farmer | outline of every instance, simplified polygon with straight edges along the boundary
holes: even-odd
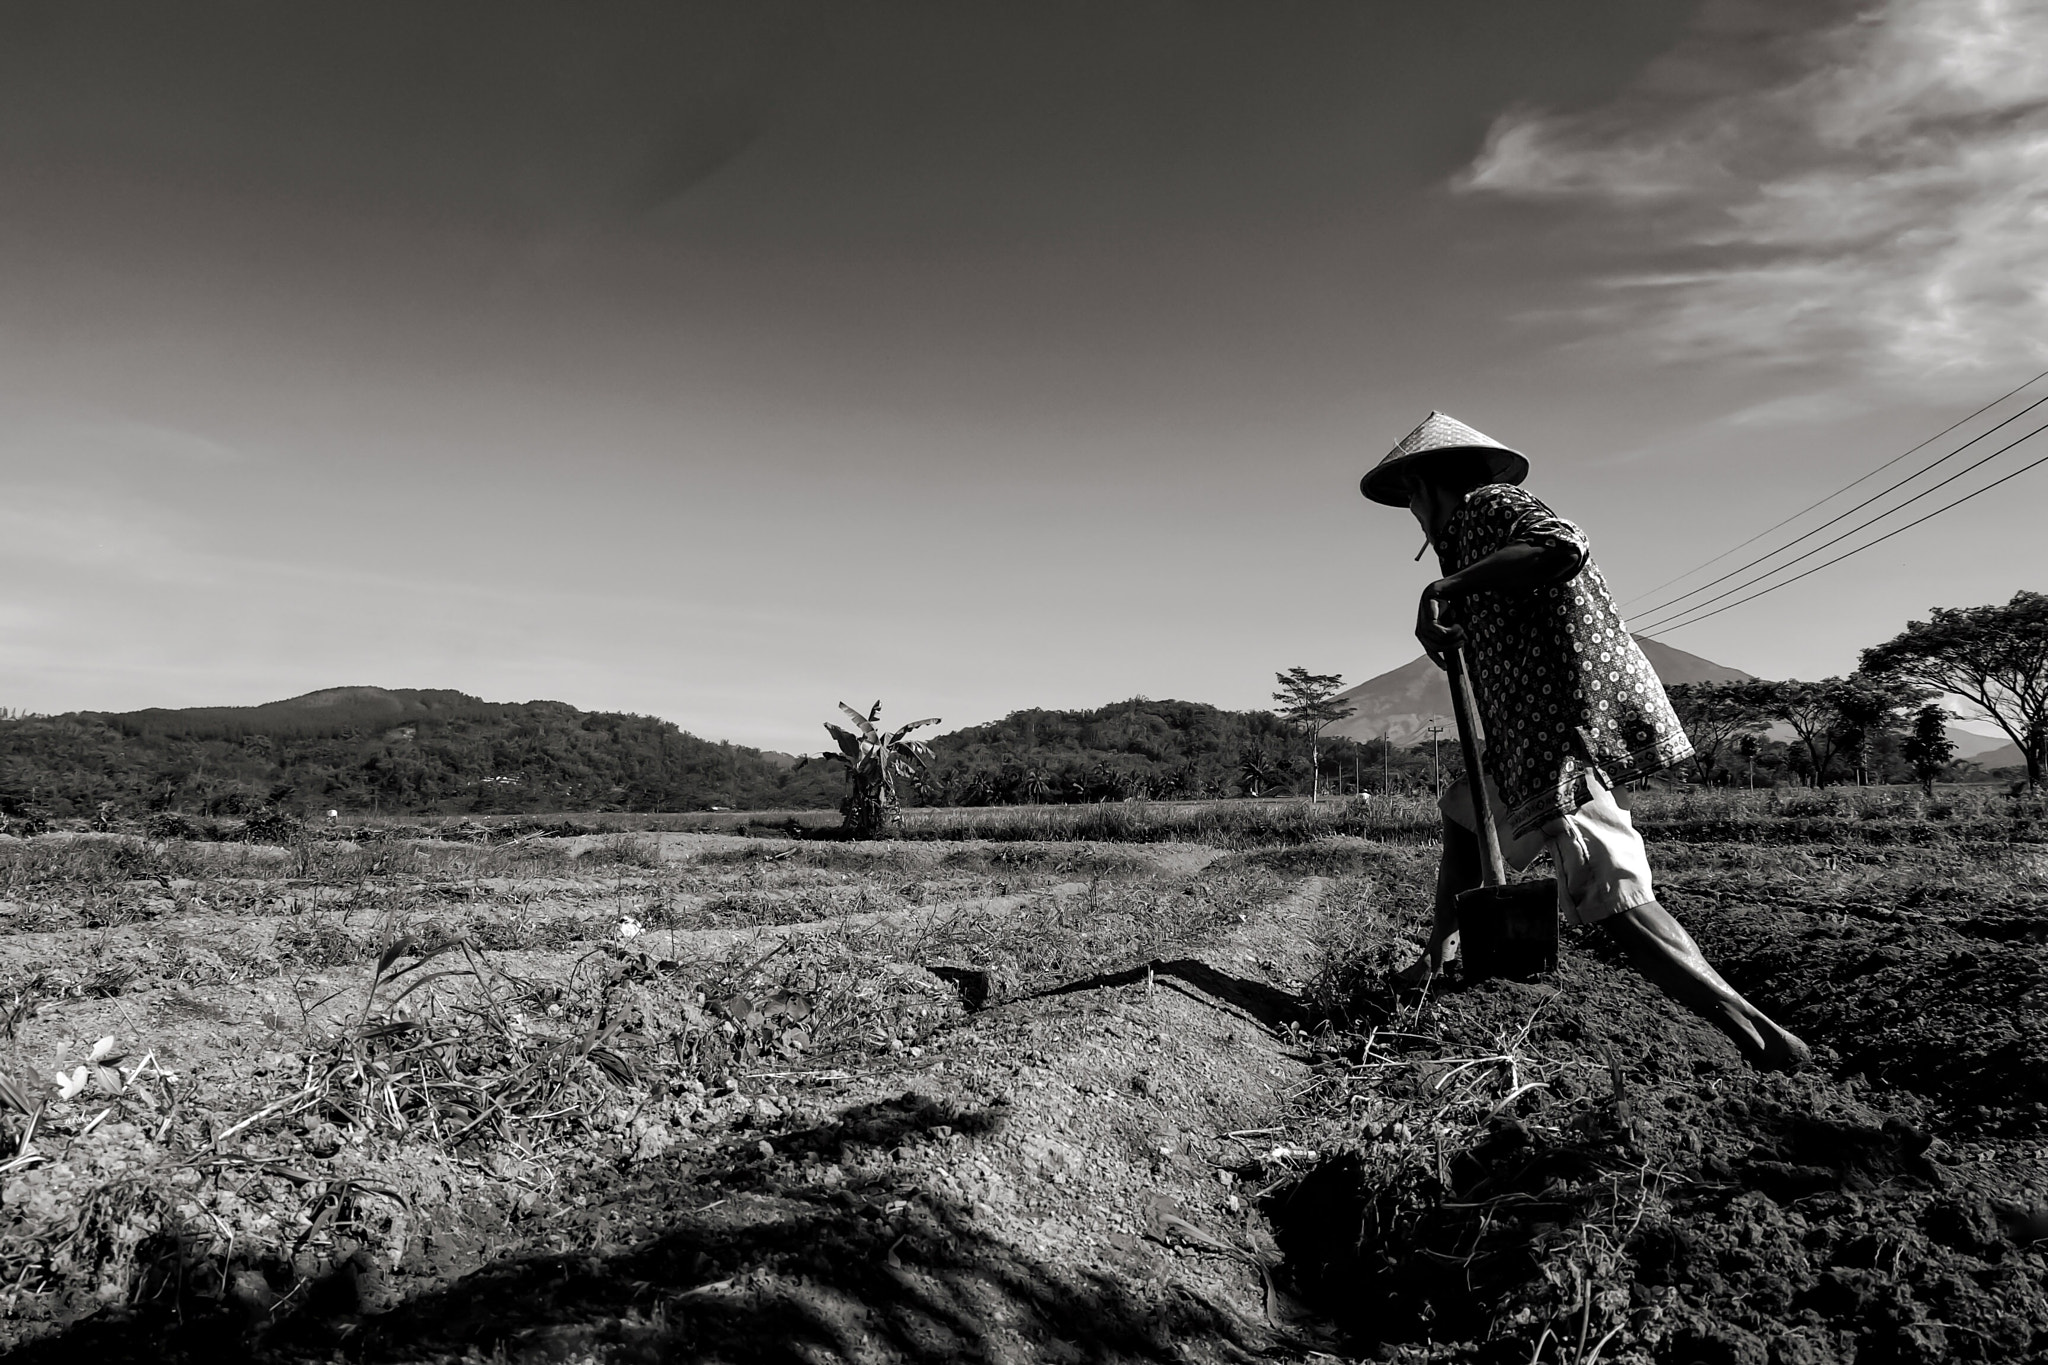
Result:
[[[1644,845],[1614,789],[1688,759],[1692,749],[1657,676],[1617,614],[1583,532],[1518,485],[1529,471],[1526,457],[1446,415],[1434,412],[1360,481],[1371,501],[1412,510],[1445,574],[1422,592],[1416,634],[1432,661],[1444,668],[1448,650],[1463,645],[1486,737],[1484,785],[1508,864],[1520,871],[1547,847],[1556,863],[1561,909],[1573,924],[1605,926],[1643,976],[1726,1033],[1759,1068],[1796,1069],[1810,1058],[1806,1045],[1743,998],[1711,967],[1685,929],[1656,902]],[[1462,779],[1442,795],[1443,843],[1430,936],[1422,957],[1399,976],[1407,984],[1425,983],[1442,965],[1448,940],[1457,932],[1456,896],[1481,884],[1477,829],[1468,782]]]

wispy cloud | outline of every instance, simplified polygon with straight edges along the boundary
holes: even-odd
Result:
[[[1893,0],[1873,6],[1782,6],[1710,0],[1688,38],[1610,104],[1578,112],[1514,111],[1501,117],[1455,189],[1548,204],[1629,264],[1602,277],[1582,316],[1676,355],[1743,355],[1779,363],[1845,361],[1893,372],[2008,370],[2048,355],[2048,7],[2035,0]]]

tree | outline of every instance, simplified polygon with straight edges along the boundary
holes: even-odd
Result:
[[[1312,801],[1319,801],[1319,737],[1325,727],[1356,713],[1356,709],[1337,700],[1336,694],[1343,688],[1341,674],[1315,675],[1298,666],[1275,676],[1281,690],[1272,694],[1275,701],[1281,703],[1277,713],[1310,736]]]
[[[1030,764],[1023,767],[1018,777],[1016,787],[1018,799],[1025,804],[1038,804],[1046,802],[1052,794],[1053,784],[1047,772],[1039,765]]]
[[[1834,677],[1815,682],[1789,680],[1758,685],[1762,714],[1792,727],[1804,752],[1802,761],[1789,764],[1795,772],[1810,773],[1815,787],[1826,785],[1837,759],[1847,759],[1858,776],[1862,775],[1876,740],[1898,728],[1897,712],[1905,706],[1925,699],[1925,694],[1896,678],[1859,673],[1844,677]]]
[[[1860,672],[1844,678],[1829,680],[1831,704],[1835,715],[1834,728],[1838,751],[1850,759],[1859,783],[1866,782],[1872,751],[1879,739],[1898,730],[1900,709],[1927,698],[1923,692],[1898,679],[1879,677]]]
[[[1762,738],[1759,733],[1749,732],[1739,736],[1736,743],[1736,749],[1739,755],[1746,760],[1748,773],[1748,785],[1753,789],[1755,785],[1756,759],[1762,747]]]
[[[2048,594],[2020,590],[2007,604],[1967,608],[1934,608],[1928,621],[1912,621],[1896,638],[1863,651],[1860,662],[1866,672],[1891,676],[1967,699],[2014,742],[2025,760],[2028,784],[2037,789],[2042,785],[2044,760],[2048,760]]]
[[[1241,785],[1246,794],[1257,798],[1274,779],[1275,771],[1263,744],[1255,743],[1241,748],[1238,756],[1237,765]]]
[[[1784,722],[1793,729],[1803,750],[1802,760],[1791,764],[1795,772],[1811,773],[1814,787],[1825,785],[1827,773],[1835,758],[1839,732],[1833,705],[1833,687],[1841,679],[1830,679],[1817,683],[1793,679],[1770,684],[1763,710],[1770,718]]]
[[[1711,782],[1721,750],[1735,740],[1738,751],[1741,738],[1752,738],[1764,728],[1768,718],[1764,709],[1772,685],[1749,682],[1680,683],[1665,688],[1675,711],[1692,744],[1696,769],[1702,781]]]
[[[890,731],[878,727],[880,704],[877,700],[866,716],[840,702],[840,709],[851,717],[859,729],[858,735],[827,721],[825,727],[839,745],[838,751],[820,755],[824,760],[840,762],[847,770],[850,790],[840,804],[844,828],[860,839],[876,838],[902,820],[896,782],[901,778],[922,781],[932,757],[924,742],[905,738],[911,730],[939,723],[938,718],[922,719]]]
[[[1946,709],[1935,703],[1927,703],[1916,713],[1912,731],[1901,747],[1901,752],[1911,765],[1915,778],[1920,781],[1927,796],[1932,797],[1934,779],[1952,762],[1956,746],[1947,734],[1947,721],[1952,717]]]

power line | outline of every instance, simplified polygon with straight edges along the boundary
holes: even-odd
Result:
[[[1695,573],[1716,563],[1760,540],[1905,459],[1964,424],[2024,390],[2048,375],[2045,370],[1889,460],[1735,546],[1629,599],[1621,605],[1626,607],[1653,595]]]
[[[1790,560],[1729,589],[1713,598],[1674,614],[1678,617],[1685,617],[1736,594],[1875,525],[1879,521],[1899,511],[1973,471],[2048,428],[2048,423],[2025,434],[1972,464],[1923,490],[1918,494]],[[1663,622],[1649,623],[1652,629],[1671,628],[1672,619],[1668,618]],[[2001,479],[1986,487],[1995,486]]]
[[[1794,547],[1802,541],[1827,529],[1927,473],[1932,471],[1998,430],[2048,402],[2048,396],[2044,396],[2016,412],[1927,465],[1868,498],[1862,502],[1762,555],[1687,592],[1644,611],[1644,616],[1654,616],[1747,570]],[[1879,514],[1863,525],[1868,525],[1908,505],[1952,480],[1952,478],[1940,482],[1905,500],[1897,506]],[[1766,576],[1810,556],[1814,551],[1808,553],[1766,572]],[[1968,468],[1973,469],[1985,462],[1981,460]],[[1742,584],[1730,591],[1740,591]],[[1718,601],[1721,597],[1717,597],[1709,601]],[[1858,528],[1852,528],[1851,534]]]
[[[1666,633],[1698,623],[1779,589],[1892,538],[2029,471],[2048,463],[2048,455],[2044,455],[1996,480],[1883,535],[1781,581],[1712,611],[1675,622],[1644,633],[1648,638],[1656,638]],[[2048,428],[2048,423],[2012,444],[2017,444]]]
[[[2048,456],[2043,456],[2026,465],[1919,518],[1886,534],[1782,581],[1713,611],[1646,633],[1649,639],[1702,621],[1786,586],[1915,527],[1952,508],[2048,462]]]

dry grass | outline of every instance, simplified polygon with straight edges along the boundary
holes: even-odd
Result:
[[[298,1017],[283,1049],[251,1059],[230,1047],[165,1068],[141,1036],[95,1062],[65,1096],[49,1088],[47,1061],[9,1063],[12,1112],[0,1122],[0,1287],[14,1313],[61,1320],[96,1305],[182,1294],[235,1297],[237,1277],[261,1265],[276,1283],[309,1283],[364,1247],[388,1265],[432,1208],[485,1187],[544,1200],[564,1172],[651,1159],[740,1112],[767,1078],[861,1066],[921,1047],[964,1010],[957,988],[923,969],[931,962],[996,964],[1012,990],[1048,986],[1174,950],[1279,893],[1277,877],[1250,865],[1210,877],[1163,873],[1121,851],[794,847],[791,857],[661,864],[653,841],[627,834],[567,859],[561,840],[300,849],[58,837],[0,849],[0,876],[17,895],[44,901],[150,896],[160,917],[0,993],[0,1015],[17,1024],[37,1010],[143,989],[272,991]],[[196,938],[173,929],[182,908],[206,907],[250,926]],[[707,952],[669,938],[710,921],[758,929]],[[775,935],[769,922],[833,920],[805,934]]]
[[[1953,839],[2048,841],[2048,802],[2039,796],[2011,797],[2002,787],[1943,787],[1931,801],[1916,788],[1779,789],[1759,791],[1653,787],[1630,795],[1636,821],[1646,832],[1669,839],[1745,839],[1769,842],[1940,842]],[[1183,802],[1130,802],[1101,805],[917,809],[905,813],[905,838],[1133,842],[1187,841],[1234,849],[1310,844],[1336,835],[1394,842],[1436,838],[1441,820],[1431,797],[1398,796],[1372,799]]]

